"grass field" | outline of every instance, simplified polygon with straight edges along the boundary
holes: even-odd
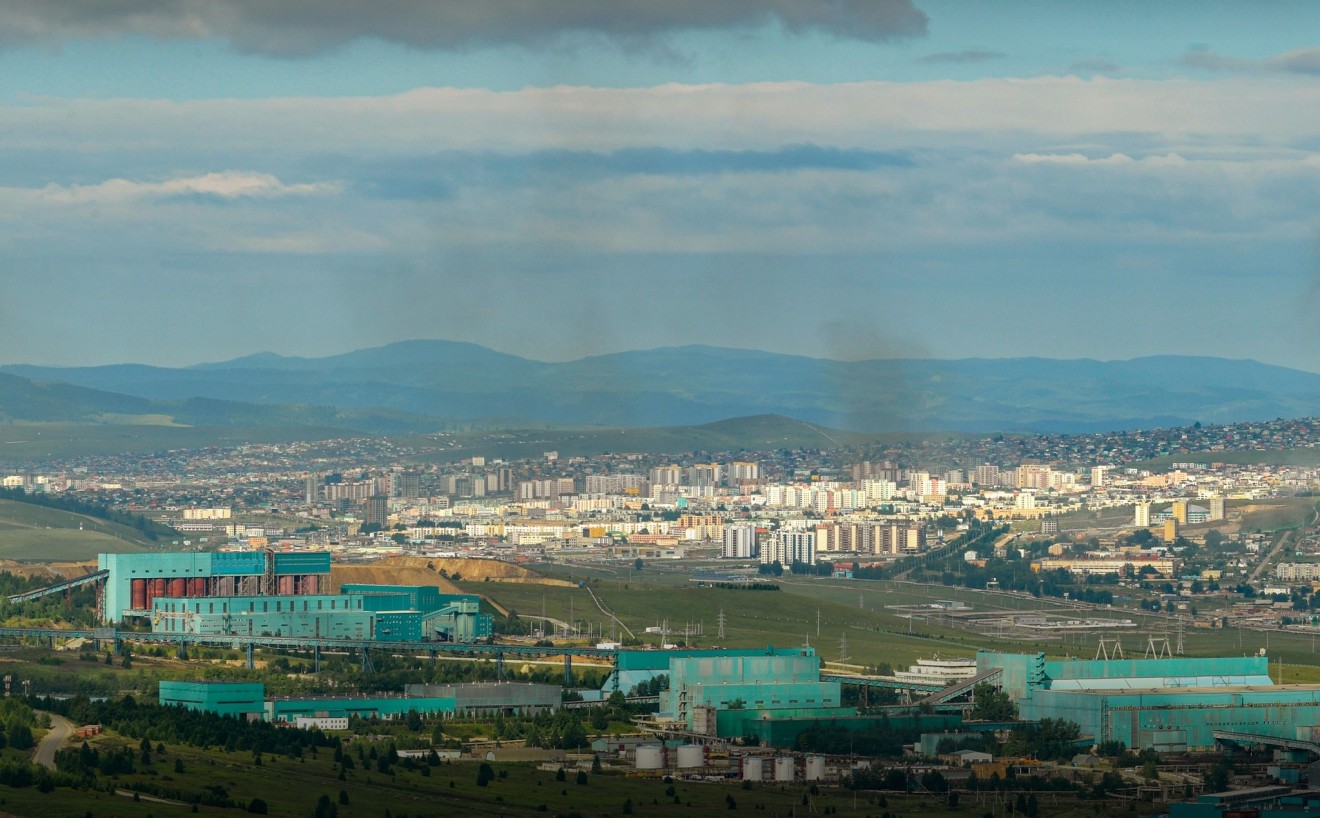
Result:
[[[155,753],[149,772],[123,776],[115,783],[125,789],[139,782],[191,792],[217,786],[244,805],[258,797],[267,803],[271,817],[308,818],[323,794],[335,805],[337,818],[371,817],[422,818],[459,815],[474,818],[529,815],[616,816],[626,814],[625,801],[636,816],[721,815],[734,811],[776,815],[833,813],[848,818],[879,815],[886,811],[943,818],[967,814],[975,805],[967,795],[961,809],[948,809],[940,797],[887,795],[849,791],[822,785],[814,796],[807,784],[760,784],[744,790],[739,783],[715,783],[628,776],[619,771],[588,775],[586,784],[576,784],[576,771],[570,768],[564,781],[556,781],[556,771],[527,764],[493,763],[497,778],[483,788],[476,783],[479,762],[464,760],[412,772],[395,765],[390,775],[377,772],[370,761],[357,761],[341,782],[331,751],[321,747],[316,758],[265,757],[258,766],[251,755],[167,744],[165,753]],[[112,793],[57,789],[47,795],[32,788],[0,788],[0,810],[19,815],[153,816],[164,818],[194,814],[191,807],[141,801]],[[1041,815],[1067,818],[1120,813],[1123,804],[1081,801],[1041,797]],[[136,743],[107,734],[93,742],[103,748]],[[234,808],[198,807],[197,814],[246,814]],[[176,772],[176,760],[184,772]]]
[[[308,440],[337,439],[346,436],[346,430],[310,427],[188,427],[169,425],[46,423],[23,423],[19,424],[0,424],[0,462],[29,462],[66,457],[140,453],[211,446],[235,446],[248,443],[275,443]]]
[[[1293,497],[1276,500],[1267,500],[1254,502],[1250,505],[1261,507],[1242,515],[1241,530],[1249,532],[1259,531],[1267,532],[1298,528],[1307,522],[1316,513],[1317,497]]]
[[[1148,613],[1121,599],[1109,610],[1023,595],[899,582],[786,577],[779,580],[781,590],[773,592],[691,587],[684,574],[651,568],[610,578],[602,568],[588,581],[593,592],[646,644],[658,644],[659,636],[643,634],[644,628],[668,620],[670,642],[683,641],[685,626],[704,630],[688,640],[697,647],[731,647],[790,646],[811,643],[826,662],[839,660],[841,639],[845,634],[849,663],[874,666],[884,662],[896,667],[938,654],[946,657],[973,656],[977,651],[1044,652],[1051,657],[1094,658],[1100,637],[1120,636],[1127,658],[1139,658],[1147,652],[1151,636],[1176,648],[1176,625],[1167,615]],[[1240,656],[1266,650],[1276,682],[1282,659],[1283,681],[1320,683],[1320,627],[1315,632],[1206,629],[1184,626],[1184,653],[1190,656]],[[978,612],[1009,611],[1050,614],[1072,618],[1130,619],[1136,626],[1104,632],[1072,632],[1057,638],[1026,639],[972,630],[934,613],[909,620],[884,606],[929,603],[938,600],[960,600]],[[574,622],[610,637],[611,626],[584,588],[464,582],[465,591],[486,594],[521,614],[539,615]],[[583,578],[585,571],[560,565],[547,569],[556,576]],[[725,639],[717,638],[717,618],[722,609],[726,618]]]
[[[133,528],[92,517],[9,500],[0,500],[0,559],[54,561],[74,561],[94,559],[98,553],[107,552],[127,553],[145,550],[150,547],[149,541]]]

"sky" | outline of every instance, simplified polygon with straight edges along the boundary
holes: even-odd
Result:
[[[69,365],[133,362],[178,366],[265,351],[315,357],[417,337],[465,340],[543,361],[691,343],[833,357],[1030,357],[1119,359],[1154,354],[1222,355],[1320,371],[1320,28],[1311,2],[931,0],[214,0],[8,0],[0,5],[0,362]]]

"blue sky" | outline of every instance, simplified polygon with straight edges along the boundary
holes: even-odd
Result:
[[[422,336],[468,340],[542,360],[694,342],[839,357],[1125,357],[1171,353],[1248,357],[1320,372],[1320,28],[1308,3],[1108,3],[809,0],[478,2],[137,1],[13,0],[0,16],[0,359],[41,364],[192,363],[264,351],[313,356]]]

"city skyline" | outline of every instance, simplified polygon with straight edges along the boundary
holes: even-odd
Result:
[[[78,2],[17,2],[0,13],[0,125],[9,165],[0,184],[0,345],[5,363],[185,365],[263,352],[314,358],[414,338],[447,337],[542,361],[696,343],[843,359],[1009,357],[1125,359],[1155,354],[1212,354],[1320,371],[1315,306],[1319,297],[1320,55],[1304,3],[1108,5],[1103,10],[1034,3],[907,2],[535,5],[520,17],[490,4],[391,3],[361,14],[225,0],[199,10],[182,2],[94,14]]]

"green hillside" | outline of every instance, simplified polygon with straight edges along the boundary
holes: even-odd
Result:
[[[152,547],[136,529],[92,517],[8,500],[0,500],[0,559],[55,561],[77,561],[93,559],[101,552],[140,552]]]

